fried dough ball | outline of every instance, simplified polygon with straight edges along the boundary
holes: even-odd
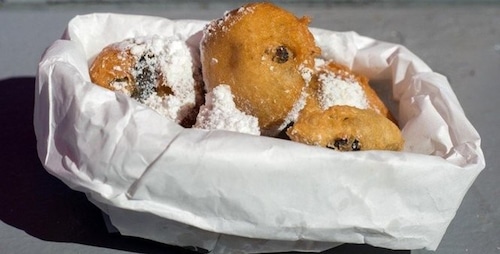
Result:
[[[195,67],[188,46],[181,40],[170,38],[162,38],[156,35],[131,38],[108,45],[98,54],[92,63],[89,71],[92,82],[107,89],[120,92],[152,108],[162,115],[187,127],[195,122],[197,107],[201,104],[202,80],[200,70]]]
[[[310,110],[301,112],[297,121],[286,131],[291,140],[311,145],[320,146],[329,148],[340,151],[381,150],[388,150],[399,151],[403,149],[404,142],[400,130],[392,121],[370,109],[361,109],[349,106],[333,106],[325,110]]]
[[[201,45],[201,55],[203,76],[208,91],[221,84],[228,85],[233,93],[236,105],[242,111],[258,118],[259,125],[263,133],[276,133],[300,97],[303,90],[309,81],[315,58],[320,52],[308,27],[310,21],[308,17],[297,18],[291,13],[270,3],[251,3],[226,13],[222,18],[212,21],[205,27]]]
[[[349,68],[332,62],[324,62],[317,58],[317,63],[312,80],[308,89],[309,93],[306,104],[299,114],[297,121],[285,132],[291,140],[311,145],[326,147],[341,151],[376,150],[393,150],[398,151],[402,149],[404,143],[401,133],[392,116],[382,101],[369,85],[366,77],[354,74]]]

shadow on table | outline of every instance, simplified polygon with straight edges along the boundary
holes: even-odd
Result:
[[[63,242],[69,242],[135,252],[148,253],[195,253],[184,249],[134,237],[127,237],[116,234],[108,233],[100,210],[88,201],[84,194],[72,190],[56,178],[45,171],[37,155],[36,142],[33,127],[34,89],[35,77],[20,77],[0,80],[0,138],[3,148],[0,157],[2,164],[0,182],[0,220],[27,233],[32,236],[46,241]],[[409,251],[394,251],[363,245],[346,244],[325,252],[326,253],[409,253]]]
[[[138,238],[128,237],[108,233],[100,210],[88,201],[84,194],[72,190],[56,178],[50,175],[43,167],[37,155],[36,146],[36,140],[33,128],[34,89],[35,77],[23,77],[0,80],[0,139],[3,147],[0,156],[2,164],[0,182],[0,219],[5,223],[22,230],[31,235],[42,240],[58,242],[70,242],[136,252],[149,253],[194,253],[182,249]]]

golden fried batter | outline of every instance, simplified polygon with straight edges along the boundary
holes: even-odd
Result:
[[[302,111],[294,125],[287,130],[287,134],[291,140],[311,145],[326,147],[341,151],[376,150],[392,150],[397,151],[402,150],[404,142],[400,130],[392,121],[370,109],[360,109],[349,106],[333,106],[324,111],[322,110],[310,110]]]
[[[239,109],[258,118],[261,129],[265,132],[273,132],[281,125],[301,95],[302,90],[308,82],[306,72],[314,67],[314,58],[320,53],[320,49],[316,46],[313,36],[308,29],[309,17],[296,18],[293,14],[270,3],[251,3],[226,13],[221,19],[215,20],[206,26],[201,44],[201,55],[204,81],[209,91],[220,84],[229,85],[234,96],[235,102]]]
[[[117,90],[111,85],[115,82],[120,82],[123,84],[126,91],[132,91],[134,79],[131,73],[132,66],[135,66],[135,60],[133,56],[127,52],[123,52],[120,48],[115,45],[109,45],[100,52],[94,60],[90,68],[90,77],[92,82],[98,85],[111,90]]]

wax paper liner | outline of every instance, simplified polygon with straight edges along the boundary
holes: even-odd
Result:
[[[197,59],[201,30],[207,21],[176,20],[154,17],[103,13],[78,16],[70,21],[62,39],[55,41],[47,50],[40,61],[36,84],[34,120],[39,156],[46,170],[74,189],[86,193],[90,201],[107,213],[112,223],[122,234],[136,236],[178,246],[192,246],[216,253],[240,253],[290,251],[321,251],[343,243],[363,243],[393,249],[436,249],[469,187],[485,165],[478,134],[466,117],[446,78],[430,69],[425,63],[403,46],[379,41],[350,32],[337,32],[311,28],[324,57],[347,65],[371,79],[397,118],[406,141],[404,152],[376,151],[340,152],[275,138],[255,136],[233,132],[185,129],[126,96],[98,87],[89,81],[88,65],[105,45],[134,36],[155,34],[183,39],[192,47],[193,55]]]

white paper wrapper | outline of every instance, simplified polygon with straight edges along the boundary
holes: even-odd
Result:
[[[467,119],[446,78],[434,72],[416,56],[402,46],[378,41],[350,32],[343,33],[312,29],[325,58],[334,59],[380,83],[385,97],[393,98],[392,108],[399,121],[406,143],[404,152],[375,151],[339,152],[273,138],[254,136],[232,132],[185,129],[124,95],[106,90],[91,83],[88,72],[89,64],[100,50],[107,44],[135,36],[156,34],[177,37],[188,41],[196,53],[205,21],[173,20],[154,17],[111,14],[93,14],[76,17],[70,22],[63,38],[54,42],[43,55],[37,77],[34,120],[40,159],[47,170],[72,188],[86,193],[89,199],[109,215],[112,223],[122,234],[142,237],[173,245],[201,247],[214,253],[291,251],[296,250],[320,251],[344,243],[364,243],[387,248],[401,249],[436,248],[469,187],[485,165],[478,134]]]

